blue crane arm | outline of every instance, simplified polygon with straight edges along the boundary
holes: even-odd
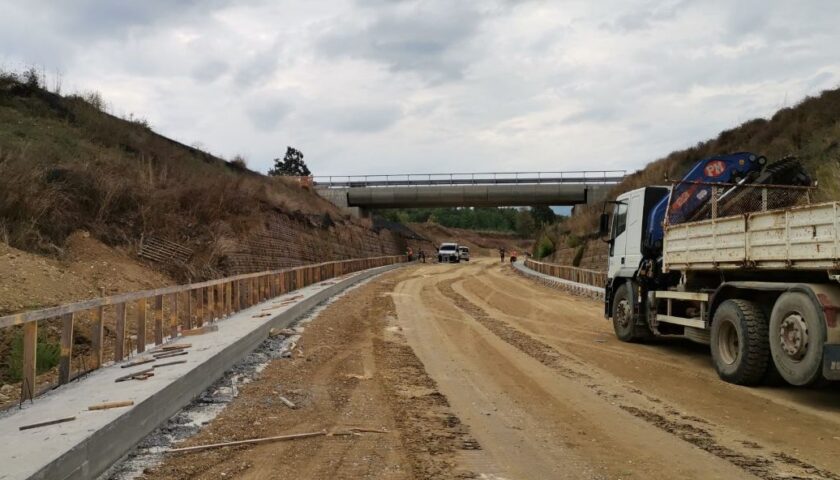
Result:
[[[712,183],[738,183],[744,180],[749,181],[763,170],[765,158],[749,152],[741,152],[727,155],[714,156],[697,162],[683,178],[681,182],[674,184],[670,197],[666,196],[650,210],[647,225],[645,245],[649,252],[660,252],[664,235],[663,223],[667,211],[670,224],[685,222],[711,200],[711,185],[691,182]],[[670,211],[667,204],[670,198],[671,204]]]

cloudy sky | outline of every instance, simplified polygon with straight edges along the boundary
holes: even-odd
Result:
[[[0,0],[0,65],[8,70],[36,64],[50,75],[61,72],[64,92],[95,90],[101,92],[113,113],[144,116],[158,132],[226,157],[243,154],[253,169],[265,171],[288,144],[301,149],[315,174],[604,169],[635,169],[675,149],[686,147],[748,119],[761,116],[840,84],[840,10],[835,0],[796,2],[782,0],[686,1],[343,0],[133,1],[78,0],[70,2]]]

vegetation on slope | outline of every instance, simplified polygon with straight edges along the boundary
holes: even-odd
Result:
[[[59,255],[67,238],[75,230],[85,230],[109,245],[135,246],[144,236],[164,238],[189,247],[195,252],[191,264],[174,273],[180,277],[202,278],[216,275],[214,268],[230,243],[261,223],[264,211],[278,211],[340,216],[334,207],[290,178],[270,178],[248,171],[240,160],[232,163],[154,133],[143,120],[117,118],[103,111],[99,95],[61,96],[43,89],[37,74],[0,74],[0,240],[21,250]]]
[[[674,152],[649,164],[645,168],[630,175],[610,193],[613,197],[639,187],[663,183],[666,177],[673,179],[681,178],[695,162],[714,155],[744,151],[749,151],[766,156],[771,162],[790,155],[797,157],[804,167],[819,184],[815,200],[820,201],[840,199],[840,89],[825,91],[819,96],[806,98],[795,106],[779,110],[771,118],[750,120],[735,128],[722,132],[717,138],[701,142],[690,148]],[[582,237],[590,235],[597,227],[597,216],[601,209],[600,205],[584,208],[583,214],[572,217],[565,225],[564,230]]]
[[[390,221],[404,224],[435,223],[445,227],[479,231],[512,232],[525,237],[530,237],[542,225],[551,223],[557,218],[550,208],[543,206],[536,206],[528,209],[514,208],[427,208],[393,209],[377,211],[376,214]]]

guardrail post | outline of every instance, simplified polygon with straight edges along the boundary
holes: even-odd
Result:
[[[36,373],[37,331],[37,320],[23,324],[23,353],[21,379],[22,377],[20,402],[33,399],[35,392]]]
[[[59,380],[59,384],[65,384],[69,382],[71,370],[72,358],[74,319],[74,313],[69,313],[62,316],[62,330],[60,342]]]
[[[215,317],[214,304],[214,296],[213,287],[205,287],[205,301],[206,307],[204,320],[209,323],[212,323]]]
[[[116,304],[115,315],[115,325],[116,335],[114,351],[114,361],[117,362],[121,361],[125,355],[124,351],[125,347],[126,333],[126,307],[125,303]]]
[[[147,300],[144,298],[137,301],[136,323],[137,333],[136,331],[137,339],[137,352],[142,354],[145,350],[146,340],[146,324],[147,320],[146,316],[147,304]]]

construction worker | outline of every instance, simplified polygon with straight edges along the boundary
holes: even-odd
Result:
[[[503,246],[499,248],[500,260],[503,265],[505,258],[505,252],[506,254],[505,247]]]
[[[421,263],[426,263],[426,256],[425,251],[421,248],[418,253],[419,257],[419,259],[423,262]]]
[[[406,253],[408,261],[412,261],[413,259],[413,251],[411,247],[408,247]]]
[[[510,256],[510,263],[514,263],[517,259],[517,251],[515,250],[513,250]]]

